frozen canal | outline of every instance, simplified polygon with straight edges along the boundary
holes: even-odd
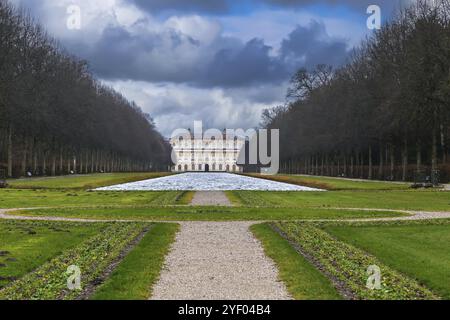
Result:
[[[226,173],[185,173],[176,175],[130,183],[95,189],[101,191],[165,191],[169,190],[178,191],[225,191],[238,190],[261,191],[319,191],[321,190],[311,188],[250,177]]]

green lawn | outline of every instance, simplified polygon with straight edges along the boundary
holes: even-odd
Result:
[[[108,173],[100,174],[78,175],[55,177],[33,178],[13,179],[7,181],[11,188],[22,189],[91,189],[101,187],[149,179],[170,175],[169,173]]]
[[[280,279],[286,284],[288,291],[295,300],[335,300],[341,298],[331,282],[304,258],[283,238],[267,224],[260,224],[252,227],[252,231],[257,238],[262,242],[265,252],[277,265]]]
[[[30,190],[0,189],[0,208],[25,208],[48,207],[79,207],[110,206],[151,206],[158,203],[157,199],[161,197],[165,197],[164,204],[177,204],[175,203],[168,203],[167,200],[169,198],[175,201],[182,192],[171,191],[139,192],[118,192],[112,191],[104,192],[98,191],[94,192],[71,190],[46,190],[42,189],[34,190]]]
[[[299,185],[322,189],[339,191],[340,190],[407,190],[411,185],[407,183],[397,183],[366,180],[358,181],[342,178],[323,177],[299,175],[286,175],[282,174],[273,176],[267,176],[256,174],[251,174],[250,176]]]
[[[137,207],[115,208],[78,208],[44,209],[30,210],[13,213],[21,215],[43,217],[41,216],[101,219],[134,220],[171,221],[246,221],[279,220],[342,219],[357,218],[391,217],[406,215],[401,213],[389,212],[320,209],[314,208],[261,208],[239,207],[187,207],[145,207],[141,208]]]
[[[4,288],[0,292],[0,300],[72,300],[89,297],[90,296],[89,287],[98,284],[108,267],[112,265],[114,261],[121,259],[121,254],[137,237],[145,232],[151,225],[144,223],[108,223],[106,228],[74,247],[63,251],[62,254],[41,265],[37,268]],[[77,266],[81,272],[81,288],[76,290],[68,290],[67,284],[68,278],[67,268],[72,265]]]
[[[45,222],[9,221],[0,221],[0,287],[3,287],[15,279],[19,278],[60,254],[65,250],[76,246],[82,242],[105,228],[105,224],[83,224],[79,223]]]
[[[450,221],[449,223],[440,225],[415,224],[393,225],[351,226],[327,227],[326,230],[338,238],[362,249],[374,255],[385,264],[416,279],[436,292],[446,299],[450,299]]]
[[[231,201],[237,206],[260,207],[331,208],[335,207],[346,208],[371,208],[405,210],[450,211],[450,193],[437,191],[342,191],[320,192],[270,192],[248,191],[235,191],[227,193]],[[169,205],[187,205],[192,194],[174,191],[144,192],[139,191],[127,192],[93,192],[74,190],[28,190],[0,189],[0,208],[64,207],[116,206],[146,206]],[[156,201],[157,197],[166,197],[160,201]]]
[[[164,262],[164,259],[169,250],[179,226],[175,224],[155,224],[137,246],[129,253],[107,280],[96,292],[92,298],[94,300],[147,300],[151,295],[152,288],[158,279]]]
[[[341,191],[319,192],[277,192],[233,191],[233,198],[239,198],[242,203],[247,206],[297,207],[308,208],[314,207],[318,208],[322,207],[341,208],[372,208],[402,210],[450,211],[450,192],[436,191],[419,191]]]

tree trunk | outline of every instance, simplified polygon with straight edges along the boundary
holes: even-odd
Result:
[[[26,176],[27,157],[28,149],[28,143],[26,137],[24,140],[23,152],[22,154],[21,171],[21,175]]]
[[[432,131],[433,136],[432,137],[432,172],[434,172],[438,169],[437,162],[437,142],[436,131],[434,128]]]
[[[61,146],[60,151],[60,158],[59,163],[60,161],[59,166],[59,174],[62,175],[64,170],[63,167],[63,150]]]
[[[94,167],[95,163],[94,158],[94,151],[91,151],[91,173],[94,173]]]
[[[392,181],[395,180],[395,176],[394,172],[395,168],[395,150],[393,145],[391,145],[390,152],[390,160],[391,164],[390,169],[390,176]]]
[[[46,160],[46,155],[44,152],[43,157],[43,166],[42,170],[43,176],[45,176],[47,171],[46,169],[47,165]]]
[[[347,156],[348,155],[344,154],[344,176],[347,177]]]
[[[353,178],[354,178],[354,159],[353,152],[351,156],[350,172],[350,177]]]
[[[12,134],[12,129],[10,126],[8,134],[7,149],[7,168],[8,166],[7,172],[9,178],[10,176],[10,179],[13,175],[13,153]]]
[[[443,164],[446,164],[447,162],[447,154],[445,138],[444,127],[441,123],[440,128],[440,136],[442,152],[442,160]]]
[[[380,144],[380,149],[379,153],[380,157],[379,167],[378,174],[380,180],[383,180],[384,176],[383,167],[384,167],[383,154],[383,147],[381,143]]]
[[[83,155],[82,151],[80,151],[79,156],[80,161],[79,162],[79,168],[78,172],[79,174],[83,174]]]
[[[33,174],[36,175],[37,175],[38,169],[38,151],[36,147],[33,158]]]
[[[324,176],[324,157],[322,153],[321,160],[321,174],[319,175]]]
[[[407,177],[408,156],[408,150],[407,137],[405,136],[404,140],[404,144],[402,154],[402,167],[403,165],[402,172],[402,181],[406,181]]]
[[[371,180],[373,179],[373,171],[372,154],[372,148],[373,147],[369,146],[369,166],[368,179]]]
[[[52,161],[51,174],[52,176],[56,176],[56,155],[53,154],[52,157]]]
[[[362,153],[360,153],[360,178],[364,178],[364,154]]]
[[[335,175],[340,176],[341,174],[341,164],[340,160],[341,160],[339,156],[337,159],[337,174]]]
[[[420,141],[417,142],[416,159],[416,168],[417,172],[420,172],[421,170],[422,165],[421,150],[421,145]]]
[[[67,162],[67,174],[69,174],[70,176],[71,172],[71,160],[69,155]]]

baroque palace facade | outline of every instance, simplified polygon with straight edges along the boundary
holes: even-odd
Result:
[[[222,139],[208,138],[179,137],[170,139],[170,143],[173,149],[176,159],[173,159],[175,164],[172,168],[172,172],[241,172],[244,170],[238,164],[238,159],[241,152],[245,145],[245,139],[236,137],[232,139],[227,139],[225,134]]]

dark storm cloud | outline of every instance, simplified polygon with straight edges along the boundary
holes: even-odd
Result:
[[[348,47],[346,41],[327,37],[327,34],[325,25],[316,21],[312,21],[308,26],[299,26],[282,41],[281,48],[281,56],[288,68],[297,68],[301,65],[307,67],[312,67],[321,64],[327,64],[336,67],[342,64],[346,59]]]
[[[150,13],[157,13],[163,11],[184,11],[204,13],[220,13],[227,12],[230,7],[230,0],[128,0]]]
[[[359,10],[366,10],[369,5],[379,5],[382,9],[391,11],[405,5],[407,5],[415,0],[234,0],[147,0],[126,0],[132,2],[141,8],[151,13],[158,13],[163,11],[182,12],[191,12],[204,13],[221,14],[229,12],[232,8],[249,5],[269,5],[273,7],[284,8],[300,8],[306,5],[316,4],[337,5],[347,6]]]
[[[346,6],[360,10],[365,10],[368,6],[373,5],[379,5],[383,9],[388,10],[392,10],[408,4],[414,0],[263,0],[268,4],[272,5],[276,7],[289,7],[293,8],[300,7],[307,5],[316,4],[339,5]]]
[[[67,47],[90,62],[95,73],[105,80],[122,80],[126,79],[153,82],[163,82],[186,83],[202,87],[221,87],[228,88],[258,84],[284,82],[297,68],[304,67],[311,68],[318,64],[327,64],[338,66],[343,63],[347,54],[348,45],[346,41],[328,36],[325,24],[314,21],[307,26],[298,26],[282,41],[280,50],[277,54],[261,39],[253,39],[245,43],[235,38],[220,37],[209,46],[203,46],[197,40],[178,32],[168,30],[161,33],[146,32],[141,34],[132,34],[121,27],[107,27],[100,38],[93,46],[84,46],[79,43],[69,43]],[[185,52],[193,49],[200,54],[194,61],[185,61]]]
[[[271,47],[267,46],[262,39],[253,39],[245,44],[242,48],[230,49],[221,50],[215,54],[213,61],[207,66],[206,78],[202,79],[203,84],[210,85],[224,86],[229,87],[247,85],[254,83],[276,82],[281,79],[285,79],[287,75],[287,71],[282,63],[276,58],[270,56]]]
[[[195,66],[181,63],[182,55],[169,55],[178,50],[197,50],[198,42],[190,37],[169,29],[159,33],[146,31],[139,34],[131,33],[121,26],[109,26],[104,29],[100,39],[90,46],[85,46],[81,38],[77,42],[66,40],[64,44],[68,49],[90,62],[91,67],[96,74],[105,80],[119,79],[124,80],[128,79],[155,82],[189,82],[197,71]]]

